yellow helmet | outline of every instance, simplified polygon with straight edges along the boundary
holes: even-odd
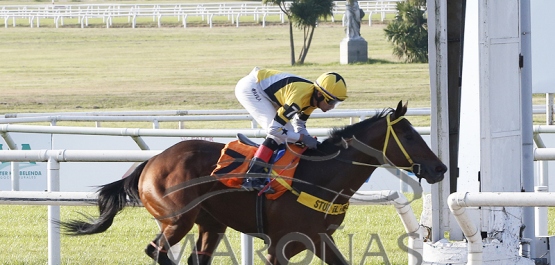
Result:
[[[347,90],[346,83],[342,76],[337,73],[333,72],[323,73],[316,81],[315,84],[316,89],[321,92],[325,99],[329,103],[335,103],[343,101],[347,98]]]

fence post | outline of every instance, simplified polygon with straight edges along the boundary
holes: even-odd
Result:
[[[48,265],[57,265],[61,264],[60,245],[60,230],[56,222],[60,221],[60,207],[58,206],[49,205],[48,208]],[[59,163],[54,157],[49,157],[47,164],[47,176],[48,180],[47,187],[49,192],[58,192],[60,189],[59,168],[60,169]]]
[[[19,191],[20,189],[20,183],[19,166],[19,162],[11,162],[11,177],[12,191]]]
[[[254,264],[254,257],[253,253],[254,243],[253,237],[247,234],[241,233],[241,255],[242,265],[247,265]]]

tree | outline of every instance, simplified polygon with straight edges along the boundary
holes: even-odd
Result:
[[[410,1],[397,2],[397,8],[398,12],[394,20],[384,29],[387,40],[393,44],[393,54],[400,58],[404,58],[405,62],[414,63],[428,63],[428,41],[427,20],[424,15],[426,10],[425,6],[426,2],[422,0],[408,0]]]
[[[280,10],[286,15],[289,22],[290,47],[291,53],[291,65],[295,65],[295,54],[294,47],[293,30],[292,17],[293,15],[287,5],[288,1],[282,0],[262,0],[262,3],[265,4],[271,3],[275,5],[279,6]]]
[[[311,44],[314,31],[320,18],[326,18],[332,15],[332,12],[334,4],[334,0],[295,0],[291,1],[277,0],[263,0],[263,4],[271,3],[280,7],[281,11],[287,16],[289,23],[290,46],[291,50],[291,64],[303,64]],[[293,32],[293,26],[303,30],[303,45],[297,61],[295,61],[294,41]]]

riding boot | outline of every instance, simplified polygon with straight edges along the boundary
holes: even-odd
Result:
[[[250,191],[255,190],[262,190],[270,180],[271,167],[272,165],[270,161],[273,155],[273,152],[277,149],[278,145],[273,139],[267,138],[264,142],[259,148],[256,152],[251,162],[248,170],[244,179],[242,187]],[[273,190],[269,187],[263,192],[269,193],[273,193]]]

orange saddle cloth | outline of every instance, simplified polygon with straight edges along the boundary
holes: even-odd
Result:
[[[257,147],[246,145],[236,140],[225,145],[221,152],[221,155],[218,161],[217,166],[210,175],[216,178],[225,185],[232,188],[240,188],[242,184],[246,171],[248,170],[249,164],[257,149]],[[303,153],[303,148],[293,144],[289,144],[289,147],[284,150],[285,152],[279,160],[273,164],[271,179],[280,178],[290,186],[297,166],[299,161],[299,154]],[[289,189],[281,184],[280,181],[273,180],[270,185],[274,189],[275,193],[271,194],[266,194],[267,199],[275,200]]]

